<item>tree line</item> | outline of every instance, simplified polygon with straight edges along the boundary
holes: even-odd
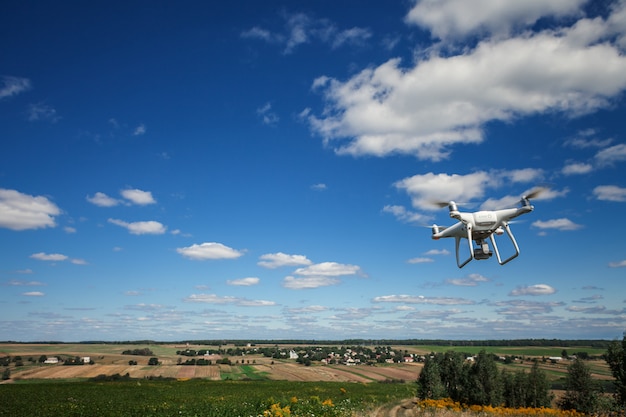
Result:
[[[423,368],[417,382],[417,396],[421,399],[436,399],[449,398],[462,404],[502,406],[514,408],[523,407],[550,407],[554,398],[550,391],[551,385],[544,372],[540,369],[537,361],[534,362],[529,372],[521,371],[511,372],[504,369],[500,371],[496,365],[497,357],[483,350],[469,362],[462,353],[451,351],[444,353],[432,353],[426,356]],[[602,395],[600,386],[592,377],[590,369],[582,359],[577,357],[569,364],[564,384],[565,394],[557,403],[560,409],[575,410],[588,414],[603,412],[616,412],[626,409],[626,331],[621,342],[615,341],[609,343],[607,351],[603,356],[612,372],[615,391],[612,397]]]

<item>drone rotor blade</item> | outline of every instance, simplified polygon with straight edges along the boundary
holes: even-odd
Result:
[[[545,193],[548,189],[544,187],[540,187],[533,190],[528,194],[523,197],[525,199],[532,199],[536,198],[541,195]]]

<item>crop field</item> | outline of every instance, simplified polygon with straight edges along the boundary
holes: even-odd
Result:
[[[394,380],[413,381],[417,379],[422,365],[416,363],[384,364],[373,366],[320,365],[304,366],[296,363],[292,360],[267,358],[260,355],[248,355],[244,358],[230,356],[231,364],[215,364],[219,360],[224,358],[220,355],[211,355],[214,365],[206,366],[193,365],[189,366],[177,364],[180,358],[175,352],[182,347],[173,345],[158,345],[149,347],[159,360],[159,365],[155,366],[148,365],[149,356],[123,355],[122,351],[145,348],[145,345],[69,344],[0,344],[0,356],[22,357],[24,366],[11,368],[13,380],[66,379],[76,380],[93,378],[100,375],[128,375],[132,378],[153,378],[158,377],[184,379],[199,378],[213,380],[275,380],[298,381],[355,382],[363,383]],[[64,358],[89,356],[94,363],[90,365],[66,366],[59,364],[41,364],[36,361],[42,355]],[[129,365],[130,360],[136,360],[138,365]]]
[[[151,417],[172,416],[234,417],[239,416],[275,416],[279,415],[345,417],[367,412],[383,404],[414,396],[414,384],[368,384],[316,382],[312,383],[281,381],[209,381],[196,379],[188,381],[141,381],[91,382],[77,383],[65,382],[32,384],[19,383],[0,386],[0,394],[3,399],[0,405],[0,416],[15,417],[40,415],[47,416]]]

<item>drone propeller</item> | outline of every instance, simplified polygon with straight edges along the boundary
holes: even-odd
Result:
[[[534,199],[548,191],[548,188],[544,187],[538,187],[530,192],[530,193],[522,197],[525,200]]]

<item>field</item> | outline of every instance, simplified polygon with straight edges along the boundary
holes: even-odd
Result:
[[[11,379],[0,384],[0,417],[42,415],[122,417],[139,416],[215,416],[282,417],[311,416],[364,417],[436,415],[415,405],[416,380],[422,368],[422,363],[381,363],[353,366],[341,364],[324,365],[316,361],[308,367],[286,357],[273,358],[249,352],[235,356],[224,354],[230,346],[196,346],[168,344],[139,345],[103,344],[0,344],[0,357],[20,357],[20,367],[13,361],[9,367]],[[480,347],[412,346],[393,346],[398,353],[421,355],[452,350],[476,354],[483,349],[500,356],[517,356],[523,358],[498,366],[513,371],[531,368],[533,358],[538,358],[540,367],[551,381],[558,384],[566,374],[569,360],[554,362],[543,358],[561,355],[562,347]],[[212,364],[208,366],[180,365],[189,358],[176,353],[182,349],[222,349],[221,353],[208,356]],[[93,363],[83,365],[43,364],[38,361],[42,355],[62,359],[89,357]],[[612,378],[604,360],[587,361],[595,379],[607,381]],[[151,356],[128,355],[122,351],[149,348],[159,361],[159,365],[148,365]],[[605,351],[592,348],[575,348],[576,352],[584,352],[599,358]],[[288,348],[301,352],[306,347],[294,345]]]
[[[142,349],[146,345],[70,344],[47,345],[39,344],[1,344],[0,349],[0,356],[20,356],[23,360],[24,366],[12,368],[12,378],[20,380],[47,379],[60,379],[71,380],[92,378],[101,375],[128,374],[132,378],[151,378],[158,377],[184,379],[199,378],[214,380],[265,380],[348,382],[359,382],[364,383],[391,380],[415,381],[422,366],[416,363],[402,364],[385,364],[374,366],[318,365],[304,366],[296,363],[292,360],[267,358],[260,355],[248,355],[244,357],[229,357],[232,365],[189,366],[177,365],[180,358],[175,352],[188,347],[172,345],[153,345],[149,346],[161,364],[154,366],[148,366],[149,356],[122,355],[123,350]],[[90,357],[94,365],[68,366],[36,363],[40,355],[66,357]],[[220,355],[214,355],[210,357],[214,363],[224,358]],[[136,360],[138,365],[129,365],[129,360]],[[207,346],[190,346],[199,349]]]
[[[197,379],[188,381],[130,381],[73,383],[69,382],[33,384],[12,384],[1,386],[0,417],[43,416],[153,417],[172,416],[186,417],[197,416],[207,417],[266,416],[312,416],[345,417],[374,410],[381,405],[412,396],[414,391],[409,384],[348,384],[321,382],[312,383],[280,381],[210,381]]]

